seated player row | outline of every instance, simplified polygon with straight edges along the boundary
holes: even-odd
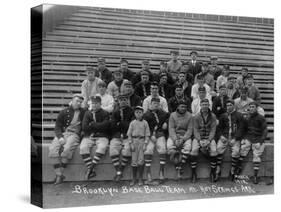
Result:
[[[80,107],[83,101],[82,95],[74,95],[70,106],[60,112],[56,122],[55,131],[55,138],[50,146],[49,155],[53,162],[56,176],[55,185],[63,182],[64,177],[63,172],[77,147],[79,146],[81,155],[87,168],[84,179],[88,180],[96,175],[95,167],[106,152],[107,147],[109,144],[109,153],[116,171],[114,179],[118,181],[122,178],[123,170],[130,160],[133,174],[131,185],[135,184],[138,177],[139,186],[143,184],[143,172],[145,166],[146,184],[154,184],[151,175],[151,165],[154,149],[158,151],[160,159],[159,177],[160,182],[164,182],[164,170],[167,154],[174,164],[179,178],[181,178],[184,166],[189,158],[192,170],[192,183],[196,182],[197,177],[196,173],[197,159],[199,151],[208,156],[211,168],[210,176],[211,182],[218,181],[221,171],[221,165],[225,149],[230,145],[232,152],[232,166],[230,172],[231,179],[241,172],[241,163],[251,148],[253,152],[254,174],[254,183],[258,183],[258,172],[264,147],[264,141],[267,135],[267,125],[265,119],[257,111],[258,103],[254,101],[249,103],[249,116],[245,117],[235,109],[234,101],[229,98],[226,102],[226,111],[217,119],[215,114],[210,109],[210,103],[207,98],[200,100],[200,111],[193,116],[188,110],[187,101],[181,100],[177,103],[176,110],[170,114],[161,108],[161,99],[157,96],[152,98],[148,109],[145,113],[143,107],[137,106],[133,109],[129,104],[129,95],[118,95],[119,107],[114,110],[111,119],[108,112],[101,108],[102,100],[100,96],[94,96],[90,97],[91,105],[91,110],[86,110]],[[93,156],[91,156],[91,149],[95,144],[96,150]]]

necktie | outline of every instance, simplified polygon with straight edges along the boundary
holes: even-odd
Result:
[[[163,96],[165,99],[165,95],[164,86],[161,86],[162,97]]]
[[[120,113],[121,121],[125,120],[124,119],[124,113],[123,109],[120,109]]]
[[[93,119],[95,123],[96,121],[96,116],[94,111],[93,113]]]
[[[143,83],[142,85],[144,97],[146,97],[147,96],[145,86]]]
[[[155,125],[153,134],[155,135],[158,128],[159,120],[159,118],[156,112],[153,112],[155,119],[157,124]]]

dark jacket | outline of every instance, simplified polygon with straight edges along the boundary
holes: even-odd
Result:
[[[98,68],[98,72],[97,70],[95,76],[100,78],[101,79],[108,85],[112,80],[112,75],[111,71],[107,68],[103,69],[105,70],[99,70]]]
[[[221,117],[219,116],[226,112],[226,101],[229,99],[228,96],[224,96],[223,98],[223,102],[222,104],[222,100],[221,96],[216,96],[213,100],[212,111],[216,116],[218,120]]]
[[[255,114],[250,114],[250,116],[246,123],[247,123],[246,130],[246,134],[245,138],[249,140],[250,142],[255,143],[263,143],[267,136],[267,124],[265,118],[261,115],[257,113],[253,113]]]
[[[137,95],[135,93],[133,94],[129,97],[130,106],[133,108],[135,108],[137,106],[142,106],[142,101],[141,97]]]
[[[123,78],[128,80],[131,81],[134,79],[135,75],[136,74],[132,71],[128,69],[126,70],[125,70],[121,73],[123,73]]]
[[[198,140],[207,139],[210,141],[214,139],[215,138],[216,128],[216,117],[209,109],[208,115],[206,121],[204,120],[202,112],[200,110],[200,113],[196,114],[193,119],[194,133],[194,138]]]
[[[233,112],[229,114],[227,113],[223,113],[220,117],[219,121],[219,125],[217,127],[217,139],[221,138],[220,137],[220,136],[224,136],[225,138],[229,138],[229,132],[230,125],[229,120],[229,116],[230,114],[231,124],[231,131],[230,138],[234,138],[239,141],[242,139],[243,139],[245,126],[245,121],[242,114],[234,110]]]
[[[59,138],[63,137],[63,134],[68,126],[69,126],[73,118],[74,114],[74,110],[71,106],[67,108],[66,108],[61,111],[60,112],[56,120],[55,129],[55,134],[57,138]],[[81,124],[86,110],[81,108],[79,109],[80,111],[79,118],[81,122]]]
[[[167,100],[169,100],[173,95],[174,97],[174,87],[167,83],[163,85],[159,85],[159,95],[163,97]],[[164,91],[164,95],[162,91],[165,90]],[[162,89],[163,86],[163,90]]]
[[[168,101],[168,105],[169,111],[171,113],[176,111],[178,104],[179,101],[182,100],[186,101],[187,103],[187,109],[191,114],[191,101],[188,97],[184,96],[181,98],[179,98],[175,96],[171,97]]]
[[[143,88],[143,84],[144,83],[140,82],[136,84],[135,89],[135,94],[137,95],[143,100],[148,96],[150,95],[150,87],[151,83],[149,81],[148,83],[144,85],[146,93],[146,94],[145,96]]]
[[[213,75],[214,76],[214,80],[218,80],[216,79],[222,74],[222,70],[218,65],[214,66],[215,65],[210,65],[209,68],[209,73]]]
[[[134,110],[130,107],[128,106],[123,109],[123,118],[121,118],[121,109],[116,109],[118,110],[113,111],[111,123],[111,128],[110,128],[112,135],[113,138],[120,138],[122,133],[124,139],[125,138],[128,136],[126,135],[129,127],[130,122],[134,119]]]
[[[82,125],[82,129],[86,137],[92,135],[95,137],[108,137],[108,133],[110,125],[109,117],[109,113],[106,111],[102,109],[99,110],[95,112],[96,121],[94,121],[93,116],[94,111],[88,111],[85,113]]]
[[[199,73],[201,72],[201,65],[197,60],[194,66],[191,61],[188,63],[189,73],[192,73],[193,77],[194,80],[195,78],[195,76]]]
[[[162,127],[163,124],[166,123],[168,124],[169,115],[170,114],[162,110],[157,110],[155,113],[157,114],[158,120],[157,120],[155,115],[154,115],[153,111],[149,110],[144,114],[144,119],[148,122],[151,134],[155,133],[156,138],[163,136],[166,136],[168,131],[168,126],[166,130],[163,130]],[[155,129],[156,126],[156,131]]]

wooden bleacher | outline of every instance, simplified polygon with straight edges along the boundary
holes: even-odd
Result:
[[[229,64],[231,68],[231,73],[237,75],[244,66],[255,76],[255,84],[259,87],[262,98],[262,104],[268,124],[269,134],[266,142],[270,152],[265,155],[273,155],[273,129],[274,117],[273,112],[274,104],[273,93],[274,89],[273,82],[274,77],[273,68],[273,59],[274,31],[273,24],[270,20],[265,23],[259,19],[255,22],[246,18],[212,16],[207,20],[196,14],[192,14],[120,9],[82,7],[56,27],[43,38],[42,60],[43,76],[43,94],[36,93],[36,90],[41,83],[40,67],[36,66],[36,59],[33,60],[32,75],[32,91],[35,91],[33,97],[32,104],[34,112],[38,111],[37,107],[43,103],[43,125],[40,124],[40,116],[33,115],[32,119],[34,129],[33,136],[38,143],[43,138],[44,149],[49,144],[54,136],[54,122],[59,111],[69,103],[72,93],[80,92],[80,86],[85,77],[85,66],[90,64],[96,66],[97,57],[106,57],[107,67],[111,70],[118,68],[120,59],[125,57],[129,62],[129,68],[137,73],[141,67],[141,61],[145,58],[151,59],[151,71],[158,69],[161,60],[170,60],[169,49],[179,49],[181,54],[181,60],[188,60],[189,50],[196,49],[199,53],[198,61],[209,61],[208,57],[214,55],[219,57],[219,65]],[[269,176],[274,174],[264,171],[263,175]],[[34,41],[31,48],[39,48]],[[272,169],[273,164],[268,167],[263,170]],[[32,51],[34,58],[36,57],[36,51]],[[39,131],[43,127],[43,134]],[[269,159],[267,163],[273,162]],[[46,181],[51,179],[46,177]]]

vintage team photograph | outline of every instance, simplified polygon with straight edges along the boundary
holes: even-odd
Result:
[[[133,9],[128,9],[44,4],[31,9],[31,202],[38,206],[48,208],[121,204],[209,198],[274,194],[274,19],[264,17],[247,17],[189,13]]]

